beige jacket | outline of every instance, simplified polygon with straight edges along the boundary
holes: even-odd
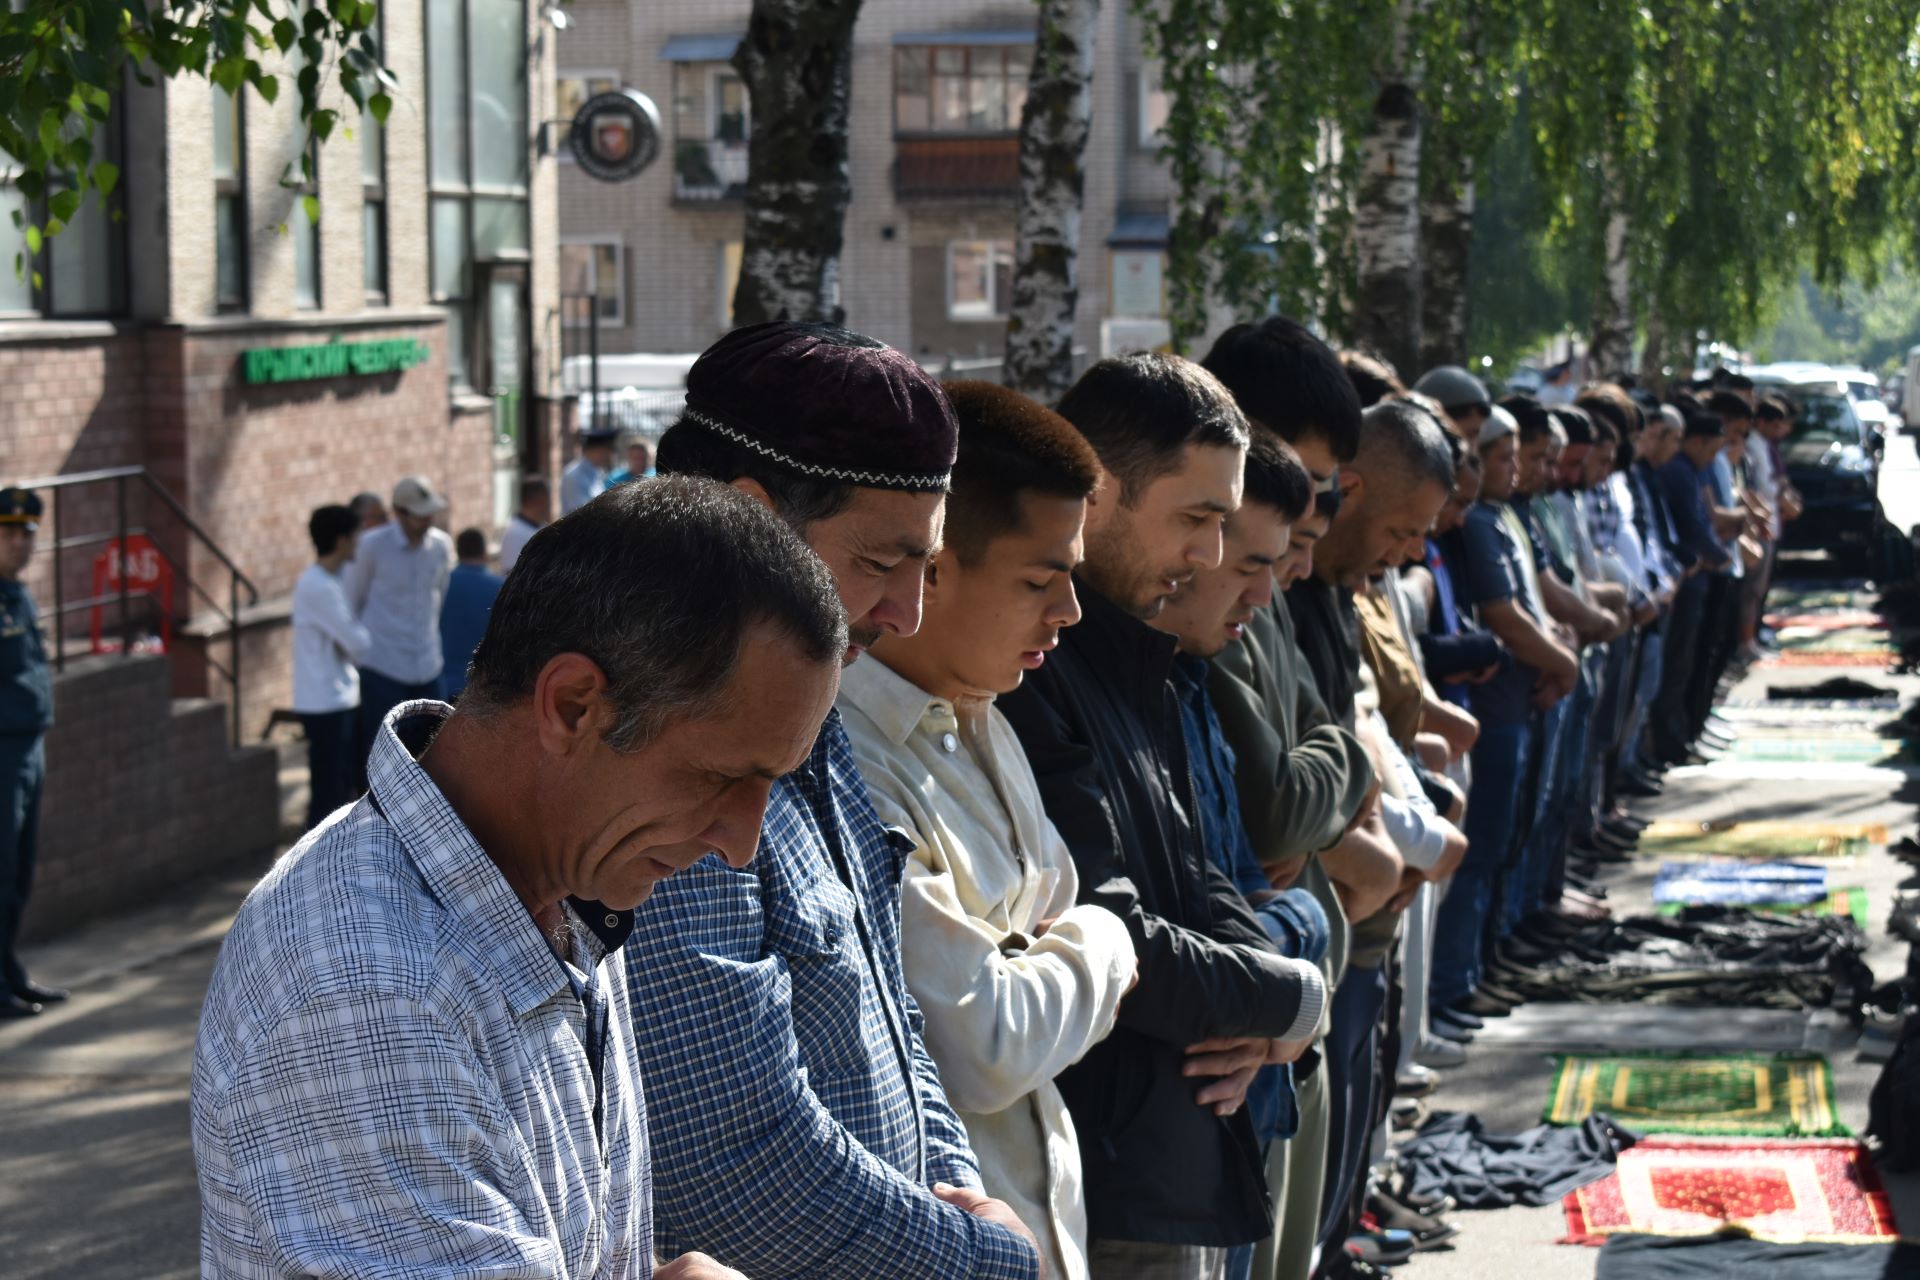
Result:
[[[844,671],[838,706],[881,821],[908,831],[915,846],[904,873],[901,923],[906,981],[925,1018],[925,1041],[980,1161],[986,1192],[1007,1202],[1040,1239],[1050,1279],[1086,1280],[1088,1273],[1082,1175],[1075,1130],[1053,1078],[1108,1034],[1135,967],[1133,946],[1121,919],[1101,907],[1075,904],[1078,877],[1064,843],[1045,815],[1030,767],[1010,726],[990,704],[957,704],[932,697],[870,656]]]

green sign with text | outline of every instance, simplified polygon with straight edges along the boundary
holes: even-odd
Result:
[[[248,349],[242,353],[243,381],[248,384],[267,384],[336,377],[373,375],[404,371],[429,360],[428,344],[414,337],[353,343],[334,341],[326,344]]]

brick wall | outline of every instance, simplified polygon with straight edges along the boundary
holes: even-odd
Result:
[[[47,738],[47,768],[38,875],[23,929],[28,940],[46,937],[85,920],[136,905],[182,882],[270,850],[277,840],[279,798],[276,755],[262,747],[230,752],[220,704],[170,702],[168,664],[160,657],[84,659],[55,681],[56,723]]]

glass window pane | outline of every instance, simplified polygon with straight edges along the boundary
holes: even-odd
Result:
[[[591,246],[582,244],[561,244],[560,249],[560,291],[564,294],[586,294],[594,291],[593,275],[595,264]]]
[[[602,320],[617,321],[622,317],[622,277],[619,246],[612,244],[593,245],[594,275]]]
[[[468,254],[465,202],[461,200],[440,198],[432,201],[431,290],[436,299],[465,296]]]
[[[556,106],[557,118],[570,121],[576,114],[588,95],[588,82],[583,77],[564,75],[556,79]]]
[[[240,172],[239,107],[233,96],[217,86],[210,86],[213,107],[214,177],[216,181],[237,180]]]
[[[383,130],[370,111],[362,111],[359,129],[359,135],[362,179],[363,185],[380,186],[384,181],[384,168],[383,164],[384,146]]]
[[[916,47],[902,47],[895,50],[896,90],[898,94],[925,96],[929,88],[928,49]]]
[[[934,115],[933,126],[937,130],[964,131],[968,126],[968,80],[964,77],[937,77],[935,81]]]
[[[295,265],[295,306],[304,309],[316,309],[320,305],[319,254],[319,224],[308,216],[305,199],[296,199],[292,213],[288,220],[288,229],[293,241]]]
[[[978,130],[1002,130],[1006,128],[1006,86],[1004,78],[997,74],[969,77],[970,99],[968,118],[969,127]]]
[[[29,312],[34,310],[31,281],[34,264],[25,258],[25,237],[23,229],[14,225],[13,216],[16,212],[26,217],[27,203],[19,191],[10,185],[0,186],[0,313]],[[16,274],[15,265],[16,258],[21,258],[21,270]]]
[[[529,248],[527,205],[524,200],[508,199],[476,199],[473,203],[474,257],[480,260],[525,253]]]
[[[748,137],[749,123],[748,95],[743,82],[737,75],[722,73],[716,77],[715,98],[714,139],[730,143],[744,143]]]
[[[993,311],[990,290],[990,261],[989,246],[982,242],[955,242],[949,246],[949,314],[954,319],[991,318]]]
[[[369,295],[382,295],[386,292],[384,203],[367,200],[363,205],[363,280],[365,292]]]
[[[116,299],[114,287],[117,237],[98,192],[87,194],[71,225],[49,240],[51,313],[57,315],[103,315],[115,310]]]
[[[1029,77],[1032,47],[1021,45],[1005,48],[1005,59],[1006,73],[1009,81],[1024,81]]]
[[[529,144],[526,77],[527,37],[524,0],[469,0],[473,35],[471,74],[474,97],[471,125],[474,142],[473,181],[475,185],[518,188],[526,185]]]
[[[929,98],[922,96],[903,96],[897,98],[896,111],[896,127],[903,131],[925,131],[931,127]]]
[[[430,179],[434,182],[461,186],[467,183],[466,137],[469,120],[465,97],[463,69],[466,61],[461,0],[427,0],[427,24],[430,133],[429,144]]]
[[[225,307],[245,305],[245,242],[244,199],[239,196],[219,196],[216,205],[217,302]]]
[[[934,49],[934,72],[940,75],[964,75],[966,70],[966,49],[948,46]]]
[[[468,337],[470,330],[467,320],[466,302],[455,302],[447,306],[448,329],[447,334],[447,363],[450,382],[458,387],[471,385],[471,365]]]

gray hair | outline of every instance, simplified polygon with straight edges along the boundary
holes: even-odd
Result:
[[[711,480],[679,475],[620,486],[542,530],[529,541],[493,606],[486,632],[473,656],[460,709],[484,716],[531,697],[540,673],[551,659],[563,653],[582,653],[603,670],[617,718],[605,741],[624,753],[645,746],[673,722],[705,718],[725,709],[743,645],[752,628],[767,624],[794,642],[809,663],[839,662],[848,643],[846,618],[829,571],[784,521],[740,491]]]

